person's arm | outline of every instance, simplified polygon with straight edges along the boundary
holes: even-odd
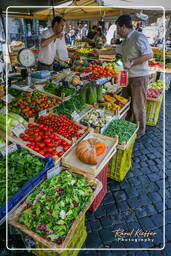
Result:
[[[140,52],[140,56],[134,59],[126,61],[124,64],[124,66],[127,70],[128,69],[135,65],[141,64],[146,61],[147,61],[153,57],[153,52],[150,46],[146,37],[142,34],[141,35],[138,39],[136,45]]]
[[[48,38],[42,38],[40,43],[41,45],[41,47],[45,47],[49,45],[50,43],[58,38],[59,38],[63,37],[63,33],[59,33],[55,34]]]

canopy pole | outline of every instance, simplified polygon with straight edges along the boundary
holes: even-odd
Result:
[[[54,0],[51,0],[52,6],[53,18],[55,17],[55,13],[54,4]]]
[[[4,20],[2,14],[1,10],[0,13],[0,14],[2,26],[4,34],[4,37],[6,41],[6,32]]]

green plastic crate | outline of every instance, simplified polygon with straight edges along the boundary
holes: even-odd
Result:
[[[156,126],[158,121],[159,114],[162,102],[163,96],[162,94],[159,98],[155,99],[151,98],[152,99],[148,98],[147,97],[146,106],[146,124],[150,126]]]
[[[69,242],[67,246],[67,248],[76,248],[80,249],[85,241],[87,236],[87,234],[85,224],[85,216],[84,216],[82,217],[81,217],[80,221],[76,228],[73,236]],[[66,250],[62,251],[58,250],[57,251],[47,250],[35,250],[31,252],[37,256],[77,256],[79,252],[79,250]],[[44,248],[44,246],[40,246],[42,245],[37,243],[36,246],[36,248]]]

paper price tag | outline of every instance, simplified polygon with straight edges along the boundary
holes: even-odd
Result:
[[[18,136],[22,133],[24,133],[25,129],[26,129],[24,125],[20,124],[19,124],[15,126],[12,131],[13,131],[13,133],[17,136]]]
[[[48,115],[47,110],[44,110],[40,112],[37,114],[40,116],[47,116]]]
[[[84,73],[80,74],[81,79],[82,78],[87,76],[93,73],[91,72],[87,72],[89,73]]]
[[[42,85],[36,85],[36,89],[41,90],[39,91],[43,91],[44,90]]]
[[[10,146],[9,144],[6,152],[6,147],[4,147],[1,149],[0,150],[1,153],[4,157],[8,151],[9,154],[10,153],[11,153],[17,150],[17,145],[15,144],[10,144]]]
[[[4,107],[0,109],[0,113],[2,113],[6,114],[6,107]]]
[[[74,111],[71,115],[73,120],[75,121],[76,120],[80,118],[79,113],[78,115],[76,111]]]
[[[14,98],[12,95],[8,94],[6,99],[6,96],[2,97],[2,100],[5,102],[10,103]]]
[[[60,173],[61,170],[60,165],[59,163],[58,165],[57,165],[51,169],[47,171],[47,178],[53,178],[51,177],[58,175],[56,174]]]

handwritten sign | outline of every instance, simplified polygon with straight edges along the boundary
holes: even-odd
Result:
[[[18,136],[22,133],[24,133],[25,129],[26,129],[24,125],[20,124],[19,124],[15,126],[12,130],[15,135]]]

